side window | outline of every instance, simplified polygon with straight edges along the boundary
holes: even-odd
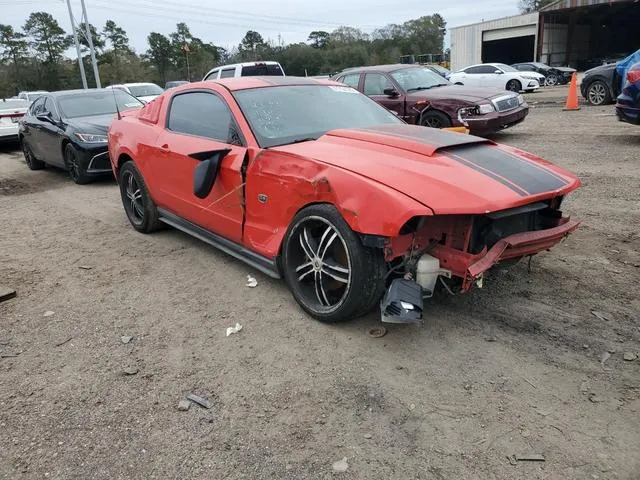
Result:
[[[365,95],[384,95],[384,89],[388,88],[393,86],[389,79],[385,75],[377,73],[367,73],[365,76],[364,87],[364,91]]]
[[[213,80],[217,79],[219,70],[215,70],[210,73],[210,74],[206,76],[205,80]]]
[[[357,73],[353,74],[349,74],[344,76],[339,80],[340,82],[352,87],[358,89],[359,82],[360,78],[360,73]]]
[[[524,65],[519,66],[518,70],[525,71],[531,71],[529,72],[535,71],[535,68],[531,65],[526,64]]]
[[[480,73],[490,74],[495,73],[496,70],[501,70],[497,67],[489,65],[484,65],[486,66],[479,67],[483,70]]]
[[[482,70],[483,67],[481,66],[473,66],[475,67],[470,67],[464,70],[465,73],[470,74],[477,74],[484,73]]]
[[[235,76],[235,67],[233,68],[227,69],[223,69],[221,72],[220,78],[231,78]]]
[[[48,112],[52,114],[53,118],[58,118],[57,110],[56,109],[52,99],[48,96],[45,101],[44,108],[44,112]]]
[[[31,104],[30,111],[31,115],[36,115],[43,112],[44,108],[45,97],[41,97],[37,99]]]
[[[171,103],[167,127],[170,131],[209,138],[231,144],[242,145],[241,135],[224,100],[212,93],[198,92],[191,92],[174,96]]]

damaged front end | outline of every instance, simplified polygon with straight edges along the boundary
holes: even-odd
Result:
[[[408,289],[394,289],[393,283],[398,280],[419,283],[424,299],[431,296],[439,279],[443,286],[452,293],[465,293],[475,284],[481,287],[484,273],[498,263],[534,255],[555,245],[579,226],[579,222],[563,216],[560,207],[562,196],[514,208],[480,215],[447,215],[427,217],[415,217],[404,225],[398,236],[387,239],[384,248],[385,259],[391,265],[390,274],[395,277],[385,299],[387,304],[410,304],[415,297],[404,299],[401,294]],[[393,318],[395,322],[412,323],[416,321],[412,316],[409,322],[403,321],[408,315]],[[422,311],[422,304],[411,307],[410,312]],[[383,307],[383,322],[390,317]]]

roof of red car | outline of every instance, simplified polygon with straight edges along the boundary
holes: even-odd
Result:
[[[333,81],[322,79],[313,79],[305,77],[283,76],[251,76],[249,77],[240,77],[211,80],[190,83],[176,88],[180,89],[189,88],[205,87],[213,83],[217,83],[222,85],[232,91],[256,88],[278,86],[316,85],[343,85]]]
[[[353,73],[366,71],[385,72],[391,72],[406,68],[424,67],[423,65],[415,64],[389,64],[385,65],[379,65],[371,66],[355,67],[346,69],[339,73],[343,74],[348,73]]]

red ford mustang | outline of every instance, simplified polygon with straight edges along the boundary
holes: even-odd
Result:
[[[127,111],[111,125],[108,136],[110,157],[128,219],[137,231],[149,233],[166,223],[209,243],[273,277],[284,277],[298,303],[311,315],[323,321],[340,321],[365,313],[383,301],[383,315],[400,320],[419,317],[423,297],[431,294],[437,277],[451,289],[462,293],[481,281],[484,272],[500,261],[531,255],[550,248],[579,226],[559,211],[564,196],[581,185],[576,176],[533,155],[474,136],[409,125],[352,88],[334,82],[290,77],[250,77],[188,84],[169,90],[137,111]]]

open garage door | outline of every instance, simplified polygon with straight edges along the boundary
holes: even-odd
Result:
[[[533,35],[520,36],[516,37],[490,40],[486,41],[483,35],[482,54],[482,63],[502,63],[509,64],[532,61],[535,57],[535,45],[536,37],[534,33]]]

